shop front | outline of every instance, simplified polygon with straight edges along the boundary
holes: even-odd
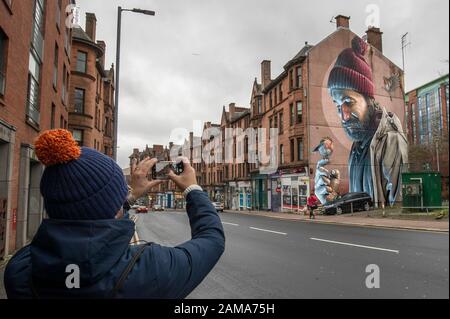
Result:
[[[163,193],[158,193],[156,197],[155,205],[161,205],[159,206],[164,207],[165,199],[165,194]]]
[[[271,199],[270,203],[271,211],[276,212],[281,212],[281,194],[282,188],[281,183],[281,179],[279,175],[272,175],[270,178],[271,193],[270,198]]]
[[[253,200],[252,204],[255,210],[262,211],[267,211],[269,208],[268,198],[270,193],[268,190],[268,182],[267,175],[256,175],[252,177]]]
[[[169,209],[175,208],[174,207],[174,205],[175,197],[173,192],[166,192],[164,198],[164,208]]]
[[[237,184],[236,182],[229,182],[227,190],[226,203],[225,203],[227,208],[233,210],[238,210],[239,208],[239,193],[238,189]]]
[[[294,212],[298,213],[304,210],[306,206],[307,199],[310,193],[310,179],[307,173],[309,171],[305,168],[299,168],[297,169],[281,170],[276,174],[270,176],[270,197],[271,201],[269,204],[273,212]]]
[[[175,203],[174,208],[177,209],[184,209],[186,206],[186,202],[184,197],[182,193],[175,193]]]
[[[250,181],[246,182],[238,182],[238,186],[239,206],[239,210],[241,211],[248,210],[252,210],[252,192],[251,183]]]
[[[306,207],[307,203],[307,199],[310,193],[310,182],[309,177],[305,175],[285,175],[281,178],[282,196],[282,212],[290,212],[299,213],[303,211]]]

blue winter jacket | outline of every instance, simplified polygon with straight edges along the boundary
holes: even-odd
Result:
[[[8,298],[33,298],[31,281],[39,298],[111,298],[111,293],[119,278],[139,247],[129,245],[135,230],[134,222],[126,220],[76,221],[54,220],[44,220],[31,244],[23,248],[11,259],[6,268],[4,281]],[[192,240],[174,248],[165,247],[155,244],[147,246],[129,274],[122,288],[118,292],[115,298],[135,298],[176,299],[185,298],[197,287],[213,268],[224,251],[225,239],[222,225],[215,209],[205,193],[200,191],[192,191],[187,198],[187,209],[192,232]],[[65,281],[72,272],[66,272],[66,267],[73,264],[80,268],[80,288],[68,289]]]

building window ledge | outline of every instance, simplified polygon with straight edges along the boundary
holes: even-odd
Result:
[[[39,124],[35,123],[27,114],[26,119],[26,124],[33,128],[35,131],[39,133],[40,132],[40,128]]]
[[[93,76],[87,73],[76,71],[72,71],[71,74],[74,75],[82,77],[89,79],[94,82],[96,81],[96,78]]]
[[[93,119],[94,117],[90,115],[85,113],[69,112],[69,115],[76,116],[84,117],[86,118]]]

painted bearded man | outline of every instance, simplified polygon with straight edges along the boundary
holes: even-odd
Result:
[[[340,55],[329,77],[328,88],[342,122],[343,127],[347,135],[353,142],[349,160],[349,189],[350,193],[363,192],[369,194],[377,206],[393,205],[400,196],[401,190],[401,173],[402,165],[408,162],[408,149],[407,140],[403,132],[401,123],[398,117],[382,108],[374,99],[375,87],[373,81],[372,71],[364,56],[368,49],[368,44],[358,37],[355,37],[352,42],[352,47],[343,51]],[[332,176],[323,166],[317,165],[315,192],[323,204],[328,202],[331,194],[337,192],[332,187]]]

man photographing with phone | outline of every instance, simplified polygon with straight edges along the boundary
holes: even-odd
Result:
[[[129,192],[121,169],[112,159],[92,149],[78,147],[70,132],[63,130],[54,130],[43,133],[36,141],[36,153],[41,162],[46,166],[40,187],[49,219],[44,220],[32,242],[15,254],[5,269],[5,286],[8,298],[19,299],[43,298],[48,299],[75,298],[94,298],[179,299],[187,297],[202,281],[217,263],[225,249],[225,239],[222,224],[209,198],[197,184],[195,171],[187,159],[183,159],[183,173],[179,176],[170,171],[169,178],[184,192],[191,229],[192,239],[176,247],[164,247],[154,243],[137,246],[129,246],[136,226],[131,220],[121,218],[124,201],[132,202],[143,196],[162,181],[149,181],[148,176],[157,160],[147,158],[137,165],[133,164]],[[78,269],[73,274],[66,269]],[[73,278],[77,273],[79,278]]]

